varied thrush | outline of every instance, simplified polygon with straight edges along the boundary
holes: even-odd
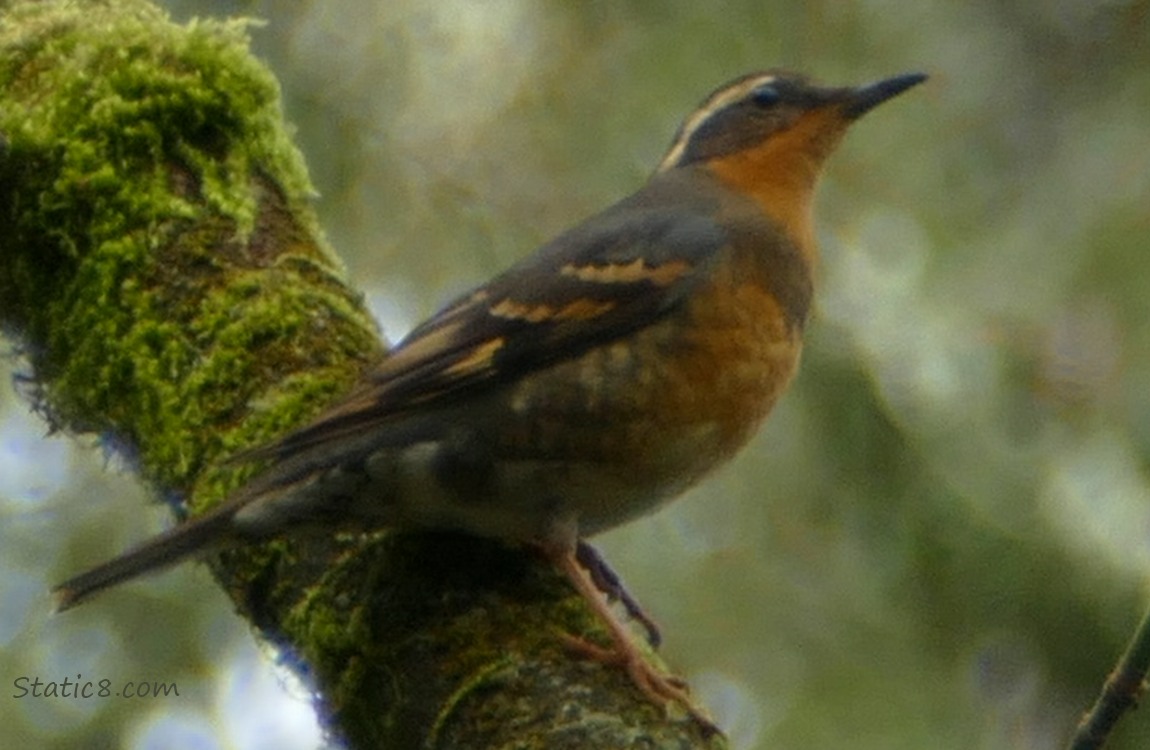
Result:
[[[641,691],[658,703],[677,702],[707,727],[712,726],[678,681],[645,660],[607,599],[620,597],[631,615],[643,614],[584,538],[655,510],[732,456],[751,436],[795,374],[811,300],[816,249],[812,221],[812,194],[823,163],[853,120],[925,79],[922,74],[906,74],[856,88],[825,88],[790,72],[770,71],[745,75],[715,91],[684,122],[653,175],[637,192],[572,228],[418,326],[346,396],[305,426],[234,460],[267,462],[268,467],[221,505],[54,589],[60,611],[108,587],[205,550],[311,527],[452,529],[538,547],[565,574],[609,627],[616,650],[598,654],[623,665]],[[658,633],[644,616],[653,643]]]

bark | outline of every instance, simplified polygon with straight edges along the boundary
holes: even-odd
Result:
[[[286,134],[276,82],[249,53],[245,21],[173,23],[157,8],[139,0],[0,2],[0,323],[33,365],[36,404],[54,428],[100,434],[131,457],[140,474],[184,516],[210,509],[251,471],[219,468],[219,460],[298,424],[346,389],[362,369],[385,354],[374,324],[319,230],[304,162]],[[525,552],[458,536],[379,533],[371,536],[279,541],[223,555],[211,563],[219,581],[259,634],[282,647],[317,690],[322,721],[349,747],[681,748],[723,746],[721,737],[705,741],[691,722],[664,714],[644,700],[619,671],[572,658],[557,635],[564,631],[603,638],[588,610],[556,575]]]

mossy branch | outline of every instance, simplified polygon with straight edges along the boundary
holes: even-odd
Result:
[[[286,134],[276,82],[249,54],[246,22],[199,21],[179,26],[142,0],[28,0],[0,5],[0,325],[18,341],[35,369],[38,406],[56,428],[102,434],[132,456],[142,478],[171,498],[180,514],[196,514],[217,502],[243,478],[218,468],[219,459],[295,426],[348,387],[362,368],[383,355],[376,328],[322,237],[310,204],[311,190],[302,160]],[[690,721],[669,719],[643,699],[619,671],[575,660],[561,648],[557,632],[595,633],[590,614],[563,582],[521,552],[457,536],[379,534],[373,537],[286,540],[222,555],[213,568],[240,611],[266,637],[287,648],[322,697],[320,711],[328,729],[351,747],[721,747],[721,737],[705,741]]]

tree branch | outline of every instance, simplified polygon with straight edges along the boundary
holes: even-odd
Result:
[[[1136,707],[1146,688],[1146,677],[1150,667],[1150,609],[1148,609],[1137,629],[1127,649],[1107,679],[1095,704],[1079,723],[1069,746],[1070,750],[1096,750],[1104,746],[1118,720],[1130,709]]]
[[[276,82],[249,54],[245,22],[196,21],[182,27],[142,0],[24,0],[0,6],[0,209],[0,325],[20,342],[37,375],[37,405],[55,428],[100,433],[133,458],[141,476],[171,499],[179,514],[196,514],[212,506],[244,479],[236,471],[218,469],[218,459],[295,426],[345,389],[382,351],[374,324],[323,239],[310,204],[311,189],[301,158],[285,132]],[[557,632],[603,635],[582,602],[554,574],[522,553],[473,539],[435,535],[378,534],[372,537],[285,540],[221,555],[213,570],[240,610],[267,638],[286,648],[322,695],[321,715],[326,727],[352,747],[549,747],[718,747],[722,738],[705,741],[692,721],[668,718],[645,701],[618,670],[579,661],[563,651]]]

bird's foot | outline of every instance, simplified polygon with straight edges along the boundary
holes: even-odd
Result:
[[[584,540],[579,540],[576,549],[576,558],[580,565],[587,571],[596,587],[611,601],[620,601],[629,617],[639,622],[647,632],[647,639],[652,648],[658,648],[662,641],[662,637],[659,627],[627,589],[620,578],[596,549]]]
[[[570,544],[542,548],[590,606],[611,634],[613,648],[605,648],[578,637],[567,635],[567,643],[571,648],[585,657],[599,662],[622,667],[635,685],[646,698],[660,707],[676,704],[683,709],[708,737],[721,732],[717,726],[691,698],[684,681],[663,671],[652,664],[638,646],[634,635],[612,610],[608,600],[612,591],[623,591],[618,579],[587,544]],[[648,627],[648,635],[659,632]]]
[[[689,694],[686,683],[682,678],[664,672],[649,662],[632,642],[617,643],[615,648],[605,648],[580,637],[568,634],[564,638],[567,647],[582,657],[612,666],[622,667],[639,690],[653,703],[660,706],[675,704],[682,708],[701,729],[707,738],[721,732],[718,727],[701,708],[696,705]]]

